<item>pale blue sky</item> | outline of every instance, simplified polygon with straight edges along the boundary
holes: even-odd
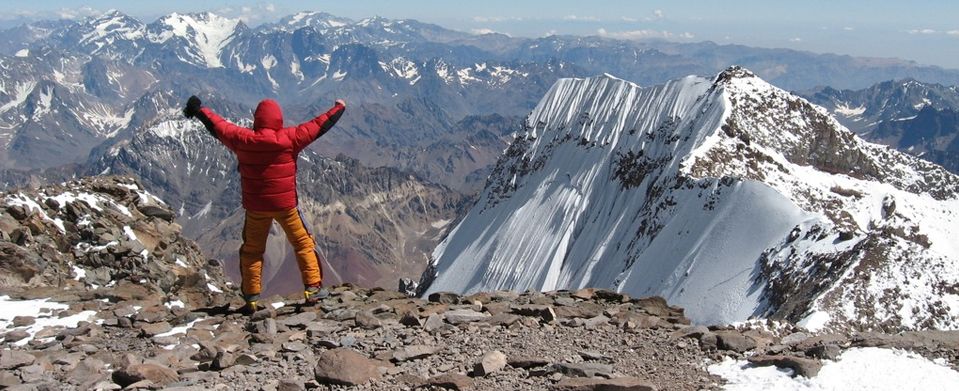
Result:
[[[376,15],[392,18],[410,18],[468,32],[495,31],[518,36],[536,37],[551,34],[601,35],[629,39],[662,38],[680,42],[709,41],[764,47],[777,47],[862,56],[903,58],[923,63],[959,69],[959,2],[943,0],[885,1],[817,0],[795,1],[687,1],[539,0],[535,1],[511,0],[444,1],[428,0],[282,1],[203,1],[191,0],[131,1],[94,0],[82,1],[50,0],[4,0],[5,11],[0,17],[0,26],[8,26],[28,19],[83,16],[115,8],[148,22],[170,12],[212,11],[244,19],[252,26],[303,10],[323,11],[356,19]]]

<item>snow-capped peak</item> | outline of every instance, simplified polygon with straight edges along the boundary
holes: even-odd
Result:
[[[760,315],[797,321],[809,314],[825,314],[827,327],[959,328],[959,297],[947,288],[959,283],[959,247],[949,238],[959,236],[959,178],[941,168],[860,140],[820,108],[769,84],[744,68],[732,67],[711,80],[693,76],[646,88],[609,76],[558,80],[528,117],[523,130],[496,164],[475,207],[434,251],[434,260],[424,278],[429,291],[474,291],[500,289],[543,290],[607,287],[638,296],[660,295],[685,308],[692,319],[706,323],[727,323]]]
[[[287,31],[291,31],[306,27],[313,28],[319,30],[342,27],[353,22],[349,19],[337,17],[328,13],[312,11],[302,11],[284,18],[274,25],[276,29],[281,29]]]
[[[188,54],[195,58],[185,60],[209,67],[222,67],[223,65],[219,57],[221,51],[233,38],[238,29],[243,26],[240,19],[228,18],[209,12],[186,14],[173,13],[163,17],[150,26],[148,38],[155,43],[164,43],[171,39],[178,38],[187,41],[193,48]]]
[[[99,16],[91,18],[84,22],[81,28],[82,36],[78,42],[82,45],[95,44],[99,49],[106,45],[112,45],[117,40],[124,40],[131,41],[143,38],[145,33],[143,23],[138,20],[116,10],[111,10]]]

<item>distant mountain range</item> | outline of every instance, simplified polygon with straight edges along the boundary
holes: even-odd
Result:
[[[463,209],[464,203],[484,186],[497,160],[516,134],[524,132],[524,119],[557,79],[610,73],[651,86],[692,74],[712,75],[732,64],[745,65],[770,82],[786,89],[811,91],[819,85],[834,88],[866,88],[888,79],[915,78],[926,85],[959,83],[959,72],[900,60],[874,59],[709,43],[634,42],[593,37],[555,36],[540,38],[515,38],[497,34],[474,35],[416,21],[375,18],[352,20],[318,12],[303,12],[256,27],[212,13],[169,14],[147,24],[115,10],[99,16],[75,21],[42,21],[0,31],[0,181],[6,187],[109,172],[132,174],[177,209],[186,233],[198,238],[207,252],[218,257],[232,253],[237,234],[223,221],[232,221],[239,204],[232,164],[228,154],[196,126],[183,123],[178,110],[192,93],[218,112],[236,121],[247,120],[259,99],[275,98],[284,106],[287,124],[306,120],[329,107],[336,97],[349,101],[348,112],[332,132],[314,144],[302,168],[304,197],[333,251],[368,246],[359,254],[336,254],[343,259],[358,259],[362,270],[349,277],[372,284],[386,284],[387,276],[417,274],[425,265],[427,253]],[[917,113],[915,127],[875,130],[885,141],[904,149],[921,145],[923,156],[947,165],[950,158],[936,159],[950,128],[947,110],[958,110],[945,98],[930,121]],[[915,106],[901,105],[887,110],[890,118],[908,117]],[[907,135],[933,131],[939,141],[932,145]],[[403,189],[396,198],[382,199],[383,189]],[[839,99],[840,107],[857,108],[861,103]],[[330,215],[335,212],[352,217],[349,225]],[[321,208],[340,202],[348,209]]]

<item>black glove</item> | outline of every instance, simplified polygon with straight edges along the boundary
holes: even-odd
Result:
[[[194,95],[189,98],[185,107],[183,110],[183,115],[187,118],[193,118],[199,113],[202,106],[201,101],[198,97]]]

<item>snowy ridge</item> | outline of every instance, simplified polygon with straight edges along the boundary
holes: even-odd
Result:
[[[713,80],[689,77],[646,89],[610,76],[558,80],[529,116],[524,128],[495,167],[477,204],[434,252],[431,267],[424,276],[430,291],[541,290],[605,286],[637,296],[658,295],[687,309],[688,316],[702,323],[728,323],[762,315],[799,320],[811,313],[826,313],[825,327],[833,318],[851,321],[851,327],[929,327],[914,320],[924,316],[938,317],[937,327],[958,327],[959,303],[903,315],[942,294],[944,304],[959,297],[935,286],[954,286],[959,277],[946,272],[925,279],[909,278],[910,293],[881,298],[864,295],[919,269],[894,258],[869,264],[873,279],[859,275],[853,259],[866,253],[859,244],[872,239],[878,249],[904,248],[911,259],[921,259],[920,265],[956,270],[959,252],[945,237],[959,235],[957,178],[937,167],[859,140],[821,109],[772,86],[743,69],[732,67]],[[855,292],[861,311],[845,317],[837,301],[824,299],[834,292]],[[877,307],[898,308],[897,318],[864,316]],[[890,213],[890,200],[911,204]],[[830,270],[807,279],[808,268]],[[845,253],[848,261],[826,264]]]
[[[139,21],[117,11],[113,10],[106,13],[98,17],[86,21],[80,28],[81,37],[79,43],[85,46],[89,45],[94,47],[91,53],[98,54],[104,51],[109,51],[111,46],[115,45],[121,41],[128,41],[132,43],[134,47],[138,46],[138,41],[145,37],[145,26]]]
[[[231,19],[208,12],[199,14],[183,14],[173,13],[162,18],[152,26],[147,38],[154,43],[163,43],[174,38],[185,39],[192,46],[188,52],[192,59],[184,59],[184,61],[212,68],[224,67],[219,57],[221,51],[232,39],[238,27],[241,23],[239,19]]]

